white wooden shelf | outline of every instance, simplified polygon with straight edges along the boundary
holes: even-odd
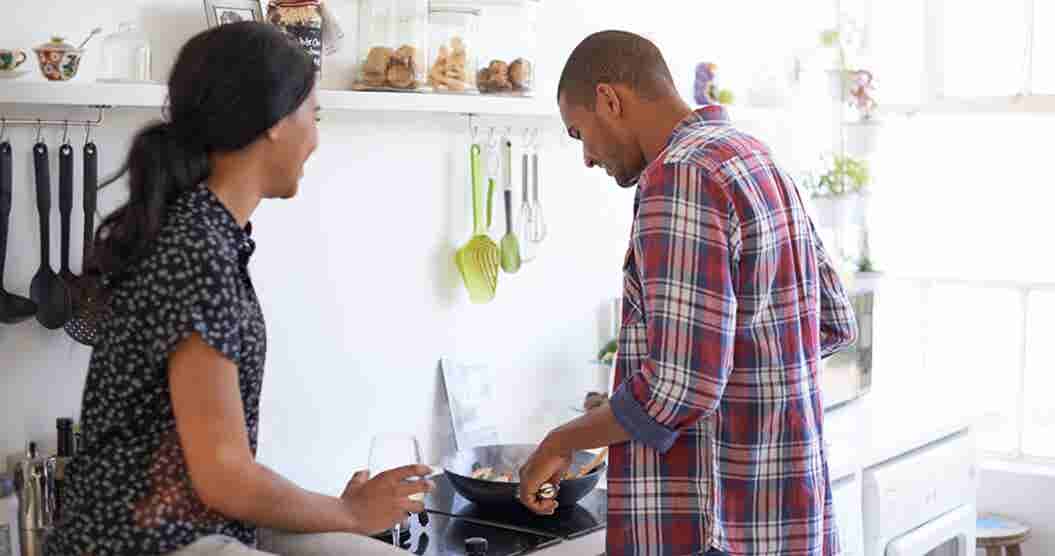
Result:
[[[552,99],[416,93],[374,92],[361,92],[337,90],[319,90],[319,102],[325,110],[471,114],[483,116],[518,116],[554,118],[558,116],[556,104]],[[82,106],[96,106],[100,105],[129,108],[159,108],[163,106],[167,92],[164,84],[116,84],[85,82],[56,83],[33,81],[0,81],[0,104]]]

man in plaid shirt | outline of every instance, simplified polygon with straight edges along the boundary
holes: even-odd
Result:
[[[839,553],[822,431],[823,406],[818,384],[819,360],[854,343],[857,331],[852,306],[815,231],[792,179],[775,164],[766,145],[730,126],[723,107],[712,105],[693,111],[679,96],[659,49],[648,40],[629,33],[610,31],[589,36],[571,53],[557,90],[560,110],[569,135],[583,143],[585,165],[602,167],[623,187],[637,186],[631,239],[624,266],[624,295],[614,393],[610,403],[551,432],[521,471],[521,501],[537,513],[553,513],[556,503],[535,497],[541,483],[560,480],[574,450],[610,446],[607,555],[671,556],[699,554],[825,556]]]

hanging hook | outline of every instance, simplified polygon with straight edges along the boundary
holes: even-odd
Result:
[[[6,128],[7,124],[6,117],[0,117],[0,143],[5,142],[6,132]]]
[[[91,141],[91,127],[92,129],[91,123],[86,121],[85,124],[85,145],[88,145]]]
[[[69,145],[69,120],[65,120],[64,123],[63,141],[63,145]]]
[[[42,141],[42,133],[43,125],[42,121],[38,117],[37,122],[38,123],[37,130],[37,134],[36,139],[37,143],[41,143]]]

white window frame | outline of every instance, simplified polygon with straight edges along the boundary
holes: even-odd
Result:
[[[1019,351],[1016,366],[1018,390],[1016,395],[1015,422],[1016,436],[1013,450],[1009,452],[981,450],[982,454],[990,459],[1009,462],[1034,464],[1055,469],[1055,458],[1029,455],[1023,449],[1026,421],[1025,387],[1028,368],[1030,297],[1032,293],[1043,291],[1055,291],[1055,283],[1002,280],[975,280],[919,277],[915,276],[899,276],[895,278],[915,284],[920,289],[925,321],[923,328],[922,348],[923,364],[926,369],[928,357],[929,333],[931,318],[930,293],[935,286],[962,286],[970,288],[1008,290],[1016,292],[1020,299],[1021,317],[1018,324],[1019,340]],[[972,418],[980,417],[974,414]]]
[[[920,113],[939,114],[994,113],[1038,113],[1055,114],[1055,94],[1036,94],[1032,92],[1032,62],[1035,31],[1035,22],[1033,18],[1035,2],[1048,0],[1003,0],[1007,2],[1023,2],[1026,9],[1025,31],[1027,35],[1026,50],[1023,54],[1023,81],[1018,94],[1007,96],[949,97],[942,90],[944,82],[942,65],[943,59],[941,34],[946,2],[961,2],[965,0],[921,0],[924,4],[924,74],[921,85],[923,102],[916,104],[880,104],[878,110],[880,114],[901,115],[914,115]],[[866,0],[867,4],[883,0]]]

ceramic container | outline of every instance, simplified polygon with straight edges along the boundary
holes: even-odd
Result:
[[[61,37],[53,37],[50,41],[33,49],[37,56],[41,71],[45,78],[52,81],[68,81],[76,76],[84,51],[69,44]]]
[[[0,71],[12,71],[19,67],[27,58],[27,54],[21,50],[0,49]]]

